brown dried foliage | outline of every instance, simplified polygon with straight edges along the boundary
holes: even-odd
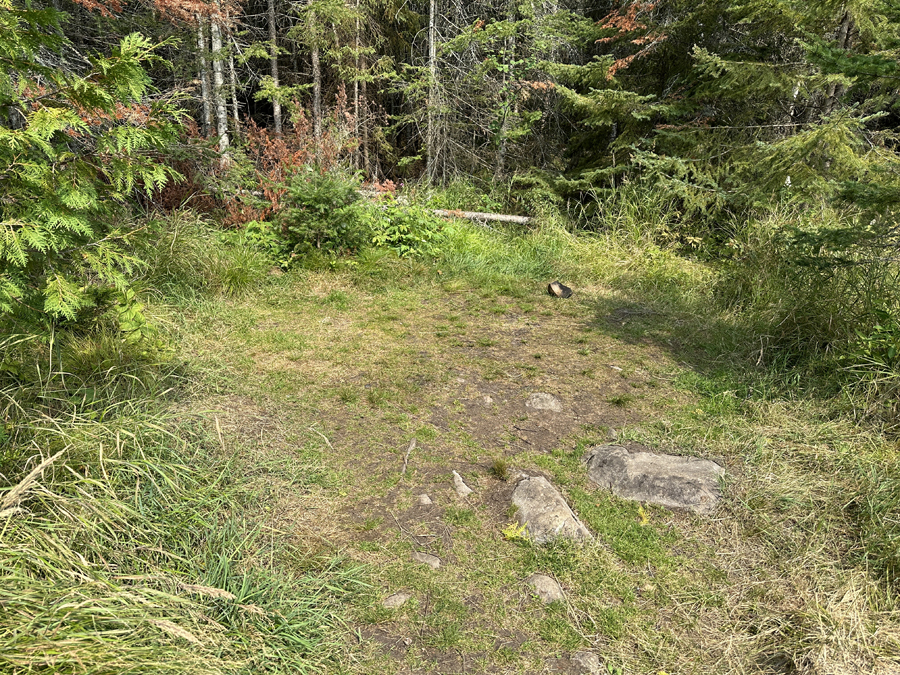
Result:
[[[333,168],[358,146],[358,140],[347,131],[354,127],[354,119],[347,107],[347,95],[342,86],[338,93],[336,105],[327,124],[323,125],[322,137],[317,143],[311,121],[295,100],[293,107],[295,111],[281,137],[251,121],[246,128],[246,141],[245,152],[253,167],[262,197],[267,203],[263,208],[253,203],[259,200],[244,200],[240,196],[225,203],[226,215],[222,224],[231,227],[237,227],[253,220],[264,220],[280,210],[287,183],[302,167],[315,164],[322,173]]]
[[[636,31],[646,30],[648,26],[640,19],[654,10],[658,4],[657,0],[652,1],[637,1],[615,10],[598,22],[602,29],[615,29],[616,34],[596,40],[597,44],[606,44],[621,40]],[[637,52],[615,60],[607,72],[606,79],[611,80],[620,69],[627,68],[635,60],[649,53],[658,44],[664,41],[668,37],[663,33],[656,31],[651,31],[646,34],[630,39],[630,44],[644,47]]]

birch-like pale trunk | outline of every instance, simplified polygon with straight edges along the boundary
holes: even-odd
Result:
[[[237,48],[237,44],[232,35],[230,35],[232,48],[229,54],[229,63],[230,85],[232,104],[232,108],[234,123],[234,135],[237,140],[240,136],[240,121],[239,106],[237,96],[237,78],[234,57],[234,52]]]
[[[361,118],[360,122],[362,131],[362,143],[363,163],[365,174],[373,180],[378,179],[372,172],[372,168],[370,160],[369,149],[368,107],[367,92],[367,82],[364,78],[361,83]],[[364,57],[362,60],[362,67],[366,68],[366,61]]]
[[[207,44],[205,30],[205,19],[197,13],[197,45],[198,51],[203,115],[202,118],[202,132],[205,137],[211,133],[212,121],[212,111],[209,70],[206,56],[207,50]]]
[[[317,158],[320,159],[323,153],[322,144],[322,128],[323,126],[321,88],[322,88],[317,29],[315,12],[309,12],[310,32],[312,36],[311,61],[313,82],[313,126],[316,145]]]
[[[279,86],[279,77],[278,54],[275,4],[275,0],[268,0],[268,26],[270,46],[270,72],[275,89]],[[282,112],[280,102],[276,96],[273,100],[273,108],[274,126],[276,135],[282,136]]]
[[[213,71],[213,98],[215,105],[219,144],[219,151],[224,165],[228,160],[229,137],[228,132],[228,118],[224,90],[224,74],[222,48],[223,47],[221,30],[218,17],[212,17],[211,22],[211,35]]]
[[[360,133],[360,60],[360,21],[359,12],[360,0],[356,0],[355,35],[354,45],[355,53],[355,74],[353,84],[354,127],[353,132],[354,139],[359,145]],[[353,154],[353,159],[354,169],[359,170],[360,166],[360,148],[358,144]]]
[[[432,184],[436,179],[437,139],[435,108],[437,104],[437,72],[436,49],[436,0],[430,0],[429,5],[428,50],[429,92],[427,103],[426,138],[426,178]]]

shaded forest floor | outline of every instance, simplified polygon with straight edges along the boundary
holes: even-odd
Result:
[[[184,355],[202,375],[202,387],[177,405],[180,413],[199,413],[222,430],[222,443],[256,493],[244,517],[313,555],[340,553],[367,565],[369,589],[353,598],[342,673],[588,673],[573,655],[594,652],[607,673],[898,673],[900,621],[883,583],[859,564],[860,538],[846,509],[861,476],[845,467],[877,465],[889,447],[844,422],[830,420],[811,402],[764,398],[741,386],[739,372],[685,340],[684,322],[703,332],[705,319],[658,311],[605,286],[580,284],[568,301],[547,296],[545,282],[525,280],[502,287],[451,279],[430,268],[411,277],[309,272],[271,276],[260,290],[243,298],[210,300],[192,309],[178,330]],[[623,444],[714,459],[728,469],[723,507],[706,519],[619,500],[589,483],[579,462],[585,448],[614,438]],[[539,546],[514,536],[510,475],[519,469],[545,476],[557,486],[597,539],[585,546]],[[526,586],[525,579],[535,571],[553,576],[565,591],[565,599],[546,606]],[[562,401],[562,412],[528,409],[526,399],[537,391],[553,394]],[[434,554],[443,562],[437,571],[410,559],[414,550]],[[453,490],[454,469],[475,492],[462,499]],[[400,591],[411,597],[398,609],[384,608],[383,600]]]

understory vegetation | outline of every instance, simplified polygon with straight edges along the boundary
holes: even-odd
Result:
[[[897,136],[900,13],[893,2],[613,0],[599,3],[386,3],[379,0],[245,3],[0,0],[0,671],[15,673],[259,673],[546,672],[584,649],[596,654],[610,674],[682,673],[894,674],[900,654],[900,247]],[[723,506],[707,520],[621,500],[587,482],[580,459],[588,446],[611,441],[715,459],[726,467]],[[536,545],[513,520],[507,492],[521,470],[551,478],[596,538],[590,546]],[[535,571],[552,575],[568,595],[544,607],[521,584]],[[524,404],[535,391],[557,393],[568,407],[549,423]],[[409,554],[429,550],[449,563],[437,571],[411,562]],[[467,502],[448,491],[456,471],[476,490]],[[575,289],[565,301],[545,292],[554,279]],[[409,596],[394,608],[382,602],[398,590]]]

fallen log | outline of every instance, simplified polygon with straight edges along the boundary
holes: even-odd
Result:
[[[534,219],[530,217],[491,213],[462,211],[462,210],[431,209],[431,212],[438,216],[452,218],[461,218],[470,220],[484,224],[489,221],[511,223],[525,225],[530,224]],[[382,193],[376,191],[361,189],[358,193],[365,198],[371,200],[377,199]],[[399,197],[396,202],[402,204],[407,203],[404,197]]]
[[[432,212],[436,215],[446,217],[467,219],[475,221],[491,221],[520,224],[525,225],[531,223],[533,219],[529,217],[492,213],[472,212],[456,210],[433,209]]]

